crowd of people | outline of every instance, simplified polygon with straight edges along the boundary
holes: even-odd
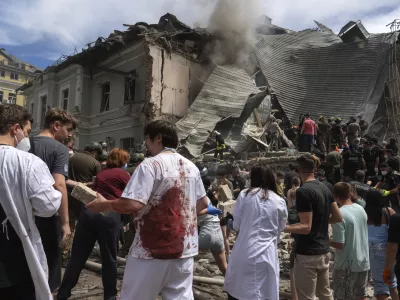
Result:
[[[119,148],[108,149],[100,142],[90,142],[80,151],[75,150],[72,136],[78,122],[68,112],[58,109],[48,110],[40,135],[29,137],[33,121],[26,109],[15,105],[0,105],[0,211],[0,299],[69,299],[84,266],[97,243],[101,252],[104,300],[155,300],[160,293],[163,300],[193,299],[193,281],[194,259],[200,250],[211,252],[220,271],[225,277],[225,290],[231,300],[279,299],[280,266],[278,251],[282,233],[290,234],[293,240],[290,258],[292,290],[292,299],[366,299],[368,282],[372,281],[376,299],[398,299],[397,278],[400,274],[400,261],[396,262],[400,233],[400,206],[398,145],[395,139],[381,145],[376,138],[363,134],[366,124],[352,119],[339,146],[333,129],[323,117],[318,125],[306,115],[300,131],[302,147],[310,145],[308,153],[301,156],[288,169],[273,170],[265,165],[255,164],[247,171],[234,162],[218,164],[214,174],[203,162],[194,163],[178,153],[178,137],[175,125],[161,120],[148,123],[144,129],[147,158],[142,154],[133,154]],[[72,196],[73,188],[82,184],[98,192],[95,200],[86,205]],[[121,292],[117,290],[117,253],[126,253],[126,264]],[[222,160],[224,141],[217,138],[219,156]],[[222,204],[235,201],[233,211],[225,211]],[[275,148],[280,130],[275,125],[273,142]],[[332,254],[334,258],[332,284],[329,271]],[[61,271],[63,264],[66,268],[63,277]],[[316,131],[317,139],[318,147],[314,147]],[[232,248],[232,236],[236,237]]]

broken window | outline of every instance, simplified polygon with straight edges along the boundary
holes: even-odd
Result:
[[[136,81],[135,78],[127,77],[125,79],[125,91],[124,104],[126,104],[134,102],[135,100]]]
[[[5,77],[5,71],[1,71],[0,74],[1,77]]]
[[[16,104],[16,94],[14,93],[9,93],[8,99],[8,103],[11,104]]]
[[[62,109],[66,111],[68,110],[68,106],[69,94],[69,89],[66,89],[62,91]]]
[[[4,92],[2,91],[0,91],[0,105],[3,101]]]
[[[17,73],[10,73],[10,78],[14,80],[18,80],[19,78],[19,74]]]
[[[40,98],[41,106],[41,114],[40,123],[42,129],[44,126],[46,112],[47,96],[48,95],[45,95]]]
[[[100,112],[108,111],[109,110],[110,94],[110,82],[106,82],[102,84],[102,94],[101,103]]]
[[[120,147],[125,150],[130,151],[134,149],[134,138],[124,138],[120,140]]]

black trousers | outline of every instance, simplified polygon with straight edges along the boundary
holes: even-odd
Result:
[[[240,299],[235,298],[229,294],[228,295],[228,300],[238,300]]]
[[[5,299],[14,300],[34,300],[36,299],[35,294],[35,288],[32,280],[29,281],[25,282],[24,282],[12,287],[4,288],[0,288],[0,299],[2,299],[7,300]]]
[[[71,295],[71,291],[76,285],[79,279],[80,274],[84,266],[92,251],[96,241],[99,243],[102,261],[102,279],[104,290],[104,300],[114,300],[117,294],[117,264],[116,260],[117,254],[117,245],[119,237],[121,219],[120,214],[112,213],[106,216],[99,214],[94,214],[86,209],[80,215],[77,226],[72,247],[71,256],[69,261],[60,287],[58,292],[57,299],[62,300],[68,299]]]
[[[49,272],[49,280],[48,280],[51,292],[54,294],[59,287],[61,282],[62,256],[62,251],[59,245],[61,241],[62,237],[61,229],[60,224],[60,217],[55,215],[48,218],[40,217],[36,217],[35,220],[37,227],[41,237],[44,250],[47,260]]]

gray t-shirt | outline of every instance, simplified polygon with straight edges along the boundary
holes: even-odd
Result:
[[[69,154],[68,149],[66,146],[52,138],[44,136],[36,136],[31,139],[31,148],[29,152],[35,155],[43,160],[47,165],[49,169],[51,174],[55,173],[64,175],[68,179],[68,172]]]

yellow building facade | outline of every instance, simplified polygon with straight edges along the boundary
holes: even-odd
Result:
[[[30,64],[19,59],[13,55],[7,52],[1,48],[0,51],[0,104],[17,104],[21,106],[26,106],[26,97],[22,93],[18,92],[18,88],[39,76],[42,71]]]

